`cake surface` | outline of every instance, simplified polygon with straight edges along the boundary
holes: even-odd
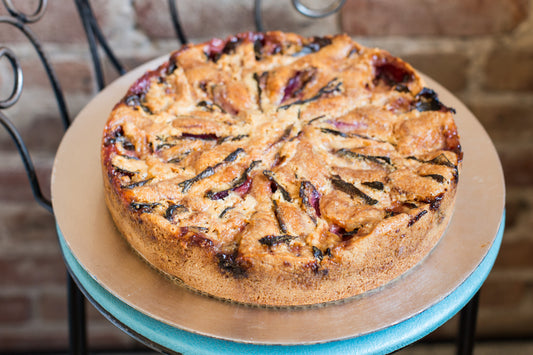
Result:
[[[453,109],[444,105],[410,65],[382,50],[362,47],[345,35],[305,38],[291,33],[271,32],[267,33],[245,33],[196,45],[188,45],[170,55],[169,61],[138,79],[114,108],[104,129],[101,153],[106,204],[117,227],[132,248],[157,269],[196,290],[231,301],[266,306],[295,306],[337,301],[383,286],[419,263],[439,241],[452,215],[462,155]]]

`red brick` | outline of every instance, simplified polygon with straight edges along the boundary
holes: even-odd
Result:
[[[498,47],[489,55],[485,67],[485,87],[492,90],[505,90],[528,91],[533,91],[533,49],[522,50],[505,48]]]
[[[20,106],[21,111],[15,116],[9,115],[8,117],[15,125],[24,143],[32,156],[38,152],[42,154],[47,152],[51,156],[55,153],[64,133],[64,129],[59,116],[59,112],[53,107],[53,112],[48,112],[48,110],[44,110],[40,112],[35,108],[27,108]],[[11,137],[4,129],[4,127],[0,127],[0,149],[5,152],[12,152],[13,154],[19,154]],[[26,118],[30,116],[29,122],[22,124],[18,124],[17,117]]]
[[[518,309],[526,294],[526,282],[519,280],[497,280],[489,277],[482,287],[480,295],[480,308],[488,308],[492,309],[499,308],[507,308]]]
[[[48,1],[46,11],[42,18],[38,22],[28,25],[30,29],[41,42],[57,42],[64,43],[85,41],[85,36],[81,22],[76,9],[74,1]],[[26,41],[25,37],[19,30],[7,25],[2,24],[2,31],[0,31],[0,43],[10,43],[22,41]],[[20,2],[16,2],[17,8],[26,13],[30,14],[36,10],[35,1],[27,2]],[[7,11],[3,5],[0,8],[0,15],[8,15]]]
[[[25,202],[34,201],[34,199],[29,181],[26,172],[23,167],[21,161],[19,167],[15,167],[8,170],[0,170],[0,200],[4,202]],[[42,193],[45,197],[49,198],[50,192],[51,166],[36,166],[37,173]]]
[[[41,113],[37,113],[33,119],[30,125],[27,125],[21,128],[20,132],[30,152],[47,152],[53,154],[56,152],[64,133],[63,125],[59,116],[59,112],[50,113],[45,111]]]
[[[119,348],[123,350],[133,348],[136,343],[134,340],[115,326],[98,311],[93,306],[89,301],[86,301],[86,312],[89,342],[92,348],[97,348],[114,349]],[[39,313],[39,317],[45,322],[55,323],[60,322],[67,322],[68,317],[67,300],[67,296],[66,291],[61,293],[53,292],[45,292],[40,296],[38,301]]]
[[[62,258],[58,249],[58,256],[35,256],[13,255],[5,255],[0,258],[0,285],[22,286],[56,285],[60,286],[63,285],[66,279],[66,269]]]
[[[530,218],[533,216],[533,207],[529,199],[524,196],[516,194],[512,194],[507,191],[506,198],[506,223],[505,228],[506,232],[510,232],[512,230],[530,222],[533,223],[533,219]]]
[[[57,235],[55,229],[54,217],[47,211],[36,203],[28,202],[28,203],[1,209],[0,223],[5,229],[6,234],[5,237],[9,238],[11,244],[24,245],[28,243],[32,243],[39,242],[57,245]]]
[[[499,270],[508,269],[518,269],[523,270],[527,268],[533,268],[533,240],[527,240],[505,241],[504,241],[495,264],[494,268]]]
[[[136,15],[137,22],[140,27],[151,39],[158,38],[176,38],[169,13],[167,2],[161,1],[142,1],[135,1],[133,4]],[[180,19],[184,16],[181,13]]]
[[[512,31],[523,21],[527,18],[528,0],[452,0],[444,1],[422,0],[348,0],[342,11],[342,29],[352,35],[386,36],[391,35],[432,35],[455,36],[470,36],[505,33]]]
[[[224,37],[230,34],[254,29],[253,28],[253,22],[252,3],[240,1],[224,1],[218,2],[199,0],[200,1],[182,2],[177,3],[180,20],[183,29],[186,35],[191,38],[208,37]],[[150,39],[177,39],[172,23],[167,1],[161,1],[141,0],[134,2],[134,7],[137,17],[137,22],[139,26]]]
[[[26,322],[32,318],[31,300],[27,296],[21,295],[19,296],[0,296],[0,324],[13,326]]]
[[[38,300],[39,317],[46,322],[67,321],[68,317],[67,300],[67,296],[66,291],[59,294],[47,292],[41,294]]]
[[[461,53],[456,52],[452,53],[423,53],[404,56],[403,59],[410,63],[414,67],[437,81],[448,89],[455,92],[463,90],[466,86],[467,82],[467,73],[469,64],[469,60],[467,56]]]
[[[523,312],[519,309],[507,309],[496,314],[493,312],[480,310],[478,316],[476,334],[477,339],[483,338],[487,339],[496,338],[508,338],[512,339],[527,338],[531,338],[533,331],[533,314],[530,312]]]
[[[497,145],[508,143],[527,142],[531,141],[533,134],[533,100],[526,102],[505,101],[499,100],[485,100],[482,102],[467,102],[469,107],[487,131]]]
[[[95,348],[114,350],[113,349],[124,351],[129,350],[127,351],[138,349],[146,349],[146,347],[132,338],[107,320],[105,325],[95,325],[93,322],[89,323],[88,342]]]
[[[64,353],[68,348],[69,341],[68,338],[68,332],[66,328],[62,331],[57,331],[56,328],[47,330],[45,326],[37,331],[20,331],[12,330],[8,332],[0,332],[0,346],[2,352],[23,352],[34,353],[42,351],[54,351],[57,353]]]
[[[155,58],[153,53],[136,53],[135,56],[122,56],[120,59],[122,66],[128,71],[132,70],[141,65]],[[112,81],[116,79],[120,76],[117,72],[112,64],[106,58],[102,61],[103,67],[104,77],[107,84],[111,83]]]
[[[64,93],[83,93],[88,94],[93,92],[93,86],[92,71],[87,61],[78,59],[70,60],[53,60],[50,55],[51,66],[55,73],[60,86]],[[51,94],[52,87],[42,64],[36,55],[31,59],[25,60],[21,58],[21,65],[24,75],[24,83],[25,87],[42,88],[49,90]]]
[[[533,141],[532,143],[514,147],[509,145],[499,147],[499,154],[503,168],[506,184],[508,186],[533,186],[533,156],[531,153],[533,150]]]
[[[179,15],[182,27],[189,39],[206,39],[214,37],[222,38],[235,33],[255,30],[253,1],[243,0],[221,1],[197,0],[176,2],[178,6]],[[310,19],[298,13],[288,2],[264,1],[261,8],[265,30],[279,30],[302,33],[308,35],[319,35],[332,33],[340,31],[334,16],[323,19]],[[134,4],[137,26],[151,39],[177,39],[169,13],[167,1],[137,0]]]
[[[64,131],[55,97],[52,93],[51,88],[44,88],[40,90],[24,90],[20,99],[10,111],[4,113],[12,122],[19,133],[30,152],[31,153],[37,152],[41,153],[49,153],[51,157],[56,151],[59,143],[64,133]],[[9,151],[16,152],[15,145],[11,137],[7,133],[3,127],[0,127],[0,149]]]

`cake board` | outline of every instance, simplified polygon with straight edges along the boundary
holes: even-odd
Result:
[[[183,342],[167,347],[179,351],[191,350],[179,348],[192,341],[206,344],[205,351],[216,344],[239,346],[245,344],[268,351],[282,345],[285,351],[302,345],[309,352],[310,346],[337,347],[374,337],[387,331],[397,334],[396,346],[403,346],[418,338],[405,329],[394,328],[415,324],[426,334],[460,310],[479,288],[494,262],[503,231],[504,182],[501,166],[492,142],[478,121],[461,102],[436,82],[424,76],[427,85],[435,90],[443,102],[457,110],[456,121],[465,155],[458,187],[455,212],[445,234],[429,256],[403,276],[381,288],[346,301],[320,307],[272,309],[239,305],[204,296],[177,285],[150,268],[129,248],[116,229],[105,207],[99,157],[102,130],[109,113],[135,79],[164,61],[166,56],[143,65],[115,81],[92,100],[80,113],[63,139],[57,153],[52,176],[52,200],[63,253],[71,272],[87,295],[120,323],[131,329],[151,319],[154,323],[151,328],[134,330],[141,336],[148,338],[149,329],[162,329],[160,335],[173,328],[178,334],[171,337],[184,338]],[[449,303],[445,310],[434,308],[431,326],[420,325],[426,318],[417,318],[435,307]],[[154,342],[166,348],[165,341],[156,337]],[[119,320],[127,315],[136,320]],[[450,297],[457,300],[444,302]],[[460,291],[462,286],[469,291]]]

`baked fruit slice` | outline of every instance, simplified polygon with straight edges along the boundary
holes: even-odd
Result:
[[[103,133],[101,153],[106,203],[117,227],[131,246],[154,267],[197,291],[236,302],[270,306],[307,305],[344,299],[384,285],[419,263],[432,249],[443,234],[453,210],[462,154],[452,109],[443,104],[410,65],[382,50],[365,48],[344,35],[308,38],[281,32],[245,33],[196,45],[188,45],[170,55],[169,61],[138,79],[112,111]]]

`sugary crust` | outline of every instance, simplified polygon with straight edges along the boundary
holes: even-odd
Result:
[[[131,246],[156,269],[177,278],[190,287],[216,297],[249,304],[276,306],[308,305],[344,299],[384,285],[419,263],[439,241],[452,214],[462,155],[452,113],[423,83],[412,67],[384,51],[361,47],[345,35],[308,39],[292,34],[276,32],[263,34],[248,33],[183,48],[172,54],[168,62],[138,80],[114,109],[105,128],[102,145],[102,162],[106,203],[116,225]]]

